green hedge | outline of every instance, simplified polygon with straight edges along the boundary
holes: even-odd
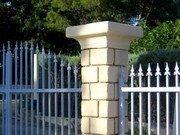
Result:
[[[141,63],[144,74],[148,73],[147,72],[148,64],[152,65],[151,66],[151,68],[153,75],[154,75],[156,71],[157,63],[159,63],[159,68],[160,66],[162,76],[164,76],[165,69],[166,65],[166,63],[168,63],[171,74],[170,79],[170,85],[174,85],[174,77],[173,75],[176,62],[180,63],[180,48],[176,48],[178,49],[159,49],[152,51],[139,54],[135,55],[130,54],[129,61],[129,70],[130,70],[132,63],[134,66],[134,68],[137,74],[139,67],[139,66]],[[162,85],[165,85],[165,81],[164,77],[162,77],[161,82]]]
[[[157,65],[158,62],[161,70],[160,69],[161,73],[160,82],[160,87],[166,86],[166,78],[164,74],[165,70],[166,64],[168,61],[169,69],[169,70],[171,74],[169,77],[169,85],[171,86],[175,86],[175,81],[174,70],[176,62],[177,62],[179,66],[180,62],[180,48],[176,48],[178,49],[159,49],[152,51],[139,54],[135,55],[130,54],[129,57],[129,65],[134,65],[135,72],[136,74],[138,73],[139,65],[141,64],[143,70],[144,76],[143,75],[142,85],[146,87],[147,87],[147,76],[146,76],[148,65],[149,63],[151,66],[151,70],[153,75],[151,78],[151,86],[156,87],[156,78],[155,74]],[[166,104],[165,106],[166,101],[166,97],[165,93],[161,93],[161,122],[165,122],[166,113],[165,112]],[[156,116],[157,112],[156,105],[156,94],[152,94],[151,96],[152,100],[151,107],[153,108],[152,111],[152,121],[156,121]],[[171,103],[170,110],[170,123],[174,122],[173,121],[174,110],[174,106],[175,98],[174,93],[171,93],[170,100],[170,105]],[[147,93],[144,93],[144,97],[143,102],[145,103],[143,106],[143,107],[146,111],[145,112],[145,118],[147,121]],[[134,85],[137,86],[139,81],[138,76],[136,76],[134,81]],[[137,92],[135,96],[137,101],[138,101],[138,94]],[[139,106],[138,102],[136,103],[135,101],[135,106],[137,107]],[[131,66],[129,66],[129,74],[130,72]],[[129,85],[130,83],[130,79],[129,81]]]
[[[60,64],[61,62],[61,60],[63,60],[65,65],[67,66],[68,63],[72,64],[70,65],[75,65],[80,66],[80,56],[78,55],[74,56],[66,55],[59,54],[56,56],[57,60],[58,63],[56,64]],[[48,55],[46,54],[44,58],[45,67],[47,68],[48,66]],[[41,67],[42,65],[42,55],[40,52],[39,57],[39,63]],[[53,63],[54,59],[54,55],[51,55],[51,63]]]

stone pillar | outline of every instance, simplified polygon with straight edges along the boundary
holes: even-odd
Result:
[[[79,26],[69,27],[66,30],[66,35],[67,37],[75,39],[80,43],[81,47],[82,83],[82,93],[81,112],[82,116],[81,123],[81,128],[82,134],[87,135],[96,135],[94,134],[103,135],[114,135],[119,133],[118,127],[118,81],[120,66],[127,66],[128,62],[128,51],[130,43],[134,39],[142,36],[143,32],[141,28],[135,27],[129,25],[112,22],[107,21],[101,22],[88,24]]]

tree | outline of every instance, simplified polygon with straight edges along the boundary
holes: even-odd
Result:
[[[155,49],[160,49],[175,48],[179,48],[180,44],[180,19],[177,19],[175,23],[172,21],[168,21],[152,29],[151,29],[144,23],[142,21],[140,25],[143,27],[144,31],[144,37],[136,40],[131,44],[130,51],[132,53],[136,53],[147,51],[151,51]]]
[[[129,22],[131,17],[137,15],[141,15],[141,18],[146,18],[145,20],[150,24],[152,16],[156,16],[154,20],[160,20],[155,11],[164,7],[157,8],[161,4],[161,0],[154,1],[152,0],[89,0],[26,0],[28,1],[20,0],[1,0],[0,9],[0,20],[1,18],[0,27],[1,32],[0,35],[0,43],[7,42],[8,39],[12,42],[23,40],[32,41],[41,45],[44,45],[57,53],[60,51],[66,54],[78,54],[80,49],[78,43],[73,40],[65,38],[65,31],[66,27],[71,26],[106,20],[127,23]],[[167,0],[163,2],[167,7],[170,2],[173,6],[172,7],[174,10],[176,6],[172,0]],[[163,15],[172,10],[165,7],[164,9],[157,13]],[[173,12],[175,17],[177,16],[177,12]]]
[[[65,38],[65,28],[71,25],[76,25],[105,20],[117,20],[121,21],[125,19],[126,14],[125,9],[127,5],[127,1],[122,1],[114,0],[110,1],[106,0],[101,1],[99,0],[59,0],[33,0],[25,1],[21,0],[13,1],[9,1],[3,0],[3,6],[2,11],[6,11],[3,9],[7,9],[7,12],[1,12],[2,18],[7,15],[8,17],[5,23],[6,27],[3,27],[2,32],[5,38],[1,38],[0,41],[1,43],[8,40],[11,40],[11,42],[15,42],[17,40],[32,40],[41,44],[45,44],[46,48],[50,48],[54,51],[58,53],[60,51],[64,53],[77,54],[80,49],[76,42],[72,40]],[[8,34],[5,34],[7,30]],[[17,33],[14,36],[13,33]]]
[[[1,33],[0,34],[0,43],[2,43],[9,40],[13,42],[14,41],[22,40],[26,36],[24,32],[23,34],[23,28],[26,23],[25,21],[30,15],[31,17],[33,5],[28,1],[21,0],[11,1],[1,0],[0,13],[0,29]]]
[[[139,20],[143,20],[149,25],[153,27],[154,27],[161,24],[162,23],[168,21],[174,21],[179,18],[180,18],[180,2],[173,0],[130,0],[128,1],[132,4],[129,4],[134,15],[137,15]]]

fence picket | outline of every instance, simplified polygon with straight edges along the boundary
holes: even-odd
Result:
[[[34,51],[33,43],[31,41],[30,55],[30,64],[31,62],[30,66],[31,78],[31,90],[34,89],[34,81],[33,83],[34,77],[34,55],[33,51]],[[33,135],[34,127],[34,110],[33,112],[34,108],[34,93],[31,93],[31,135]]]
[[[170,118],[169,115],[169,92],[166,92],[166,135],[169,135],[170,132],[169,129]],[[169,76],[171,75],[169,71],[169,67],[167,62],[166,64],[165,73],[164,75],[166,76],[166,87],[169,87]]]
[[[161,124],[160,117],[161,116],[160,113],[160,94],[161,93],[157,92],[157,135],[160,135],[161,128]],[[160,78],[161,74],[159,66],[159,63],[157,63],[155,77],[156,75],[156,86],[158,89],[160,82]]]
[[[64,135],[64,101],[63,103],[64,99],[64,94],[62,91],[61,96],[61,135]],[[61,71],[61,89],[64,88],[64,62],[62,58],[61,60],[61,65],[60,63]]]
[[[131,135],[134,135],[134,92],[131,92]],[[135,75],[134,71],[134,67],[132,64],[130,76],[131,78],[131,88],[135,87],[134,86],[134,77]]]
[[[68,135],[71,135],[71,93],[68,93]],[[72,88],[71,87],[71,67],[69,62],[67,69],[68,71],[68,89]]]
[[[142,108],[143,106],[142,99],[143,101],[142,97],[143,99],[142,94],[144,93],[140,92],[139,95],[139,106],[140,104],[139,111],[139,131],[140,135],[143,135],[143,129],[142,120],[143,112],[143,108]],[[143,74],[141,65],[140,64],[138,76],[139,76],[139,87],[142,87],[142,78]]]
[[[75,135],[78,135],[78,95],[79,94],[75,93]],[[78,70],[76,64],[74,67],[74,88],[77,88],[78,83],[77,80]]]
[[[42,121],[43,135],[45,135],[45,93],[42,93]],[[42,89],[45,89],[45,70],[44,67],[45,69],[44,61],[45,57],[45,53],[44,46],[42,48]]]
[[[51,54],[49,49],[48,56],[48,87],[50,90],[51,86]],[[48,106],[49,120],[49,133],[48,131],[49,135],[51,135],[51,93],[48,93]]]
[[[11,93],[8,92],[12,85],[12,75],[11,77],[12,71],[12,55],[9,41],[8,43],[8,47],[6,55],[6,84],[7,82],[6,87],[6,135],[12,135],[12,115],[11,117],[12,111],[12,102],[11,104],[12,97]]]
[[[25,46],[25,89],[29,88],[28,87],[28,46],[26,41]],[[26,135],[28,135],[28,93],[26,93],[25,96],[25,117],[26,115],[25,119],[26,123],[25,122],[26,129],[25,127],[26,131]]]
[[[152,93],[148,92],[148,135],[151,135],[151,94]],[[152,74],[150,64],[148,64],[147,74],[146,75],[148,79],[148,87],[151,87],[151,78]]]
[[[23,83],[23,48],[22,43],[21,41],[20,48],[20,89],[22,89]],[[23,104],[22,106],[23,96],[21,92],[20,97],[20,135],[23,135],[23,130],[22,132],[23,126],[23,114],[22,110],[23,106],[22,108]]]
[[[179,135],[179,116],[180,118],[179,113],[180,109],[178,103],[179,105],[179,94],[180,93],[176,92],[176,96],[175,101],[176,99],[175,103],[176,111],[176,121],[175,119],[176,123],[176,135]],[[175,87],[178,87],[179,83],[179,78],[178,78],[180,74],[179,69],[177,62],[176,62],[174,75],[175,77]]]
[[[57,86],[57,63],[56,54],[54,54],[54,87],[56,90]],[[57,102],[58,104],[57,96],[58,96],[56,92],[55,95],[55,101],[54,99],[55,105],[55,133],[56,135],[58,131],[57,130],[57,116],[58,106]]]
[[[36,84],[36,89],[39,89],[39,59],[38,61],[39,50],[38,43],[36,46],[36,75],[37,73],[36,78],[37,76],[36,81],[37,79]],[[36,94],[37,98],[36,96],[37,100],[36,103],[37,101],[36,105],[37,104],[36,108],[37,106],[37,113],[36,111],[37,119],[37,134],[39,134],[39,93],[36,93],[37,95]]]
[[[17,55],[18,47],[17,43],[16,41],[15,50],[15,89],[17,89],[18,79],[18,53]],[[18,111],[17,108],[18,110],[17,105],[17,100],[18,98],[16,93],[15,96],[15,135],[17,135],[17,121]]]

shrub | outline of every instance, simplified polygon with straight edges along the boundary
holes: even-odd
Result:
[[[180,59],[180,48],[176,48],[178,49],[158,49],[153,51],[142,53],[138,55],[131,55],[129,61],[129,63],[134,65],[135,73],[138,73],[139,66],[141,63],[144,75],[142,84],[147,87],[147,80],[146,75],[148,66],[148,62],[151,66],[151,71],[153,75],[151,78],[151,85],[152,87],[156,87],[156,77],[155,75],[156,71],[157,63],[159,63],[160,70],[162,75],[161,74],[160,81],[160,87],[166,86],[166,78],[164,74],[165,72],[166,62],[168,62],[169,68],[169,70],[171,74],[169,77],[169,85],[171,86],[175,86],[175,81],[174,70],[176,62],[177,62],[179,66]],[[165,114],[166,102],[166,97],[165,93],[162,93],[161,96],[161,121],[164,122],[166,113]],[[152,120],[155,121],[156,121],[156,115],[157,111],[156,100],[156,94],[152,94],[151,99],[152,97],[152,101],[151,106],[153,108],[152,111]],[[171,123],[172,123],[174,112],[174,103],[175,99],[174,94],[171,94],[170,99],[170,105],[171,103],[170,110],[170,115]],[[143,102],[145,103],[143,108],[146,110],[147,108],[147,93],[144,93],[144,97]],[[138,77],[134,77],[135,85],[139,86],[138,85]],[[147,113],[148,112],[144,111],[146,116],[145,117],[147,121]],[[135,100],[138,100],[138,92],[137,95],[135,95],[137,99]],[[139,105],[137,101],[136,107],[140,106]]]
[[[144,70],[144,76],[147,72],[148,64],[150,64],[153,75],[154,75],[156,71],[157,64],[158,62],[161,70],[161,72],[162,76],[164,75],[166,64],[168,62],[169,69],[170,69],[171,74],[169,81],[170,79],[170,85],[173,86],[174,86],[174,76],[171,76],[173,75],[176,62],[179,63],[180,61],[180,48],[176,48],[178,49],[158,49],[153,51],[142,53],[138,55],[134,55],[137,57],[133,58],[132,55],[130,60],[129,58],[129,63],[134,65],[134,68],[137,74],[139,67],[140,63],[142,66],[143,72]],[[161,86],[165,86],[165,78],[163,77],[162,78],[161,81]],[[153,80],[152,78],[152,85],[154,85],[155,87],[156,81],[155,77]],[[130,66],[129,69],[130,71]]]
[[[143,135],[148,135],[148,128],[144,127],[143,126],[142,133],[143,131]],[[137,126],[134,130],[134,135],[139,135],[140,133],[139,132],[139,128]],[[131,135],[131,129],[128,130],[128,135]],[[151,135],[155,135],[156,134],[152,131],[151,130]]]
[[[67,65],[69,62],[71,65],[75,65],[80,66],[80,56],[78,55],[74,56],[66,55],[59,54],[56,56],[57,60],[57,65],[61,63],[61,60],[63,60],[65,65]],[[44,59],[45,66],[47,69],[48,65],[48,56],[46,53]],[[41,67],[42,65],[42,55],[43,54],[39,53],[39,63]],[[53,63],[54,57],[54,55],[51,55],[51,63]]]
[[[170,21],[165,22],[158,26],[152,29],[147,26],[146,23],[142,22],[139,23],[139,25],[143,28],[144,32],[144,36],[143,37],[132,42],[130,48],[130,52],[133,53],[137,53],[147,51],[151,51],[157,49],[179,48],[180,40],[180,19],[178,19],[174,22]]]

